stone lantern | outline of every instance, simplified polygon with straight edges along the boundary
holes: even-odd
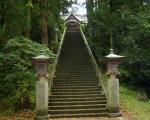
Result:
[[[36,73],[41,79],[41,77],[45,77],[47,73],[47,66],[49,62],[50,64],[53,63],[54,59],[52,56],[51,58],[44,55],[44,50],[41,50],[41,54],[40,55],[36,57],[32,57],[32,59],[31,57],[32,61],[36,63]]]
[[[92,37],[93,27],[91,25],[89,28],[90,37]]]
[[[39,79],[40,80],[36,81],[36,115],[34,119],[35,120],[49,120],[48,113],[48,83],[46,79],[45,81],[45,77],[47,74],[47,67],[48,63],[53,63],[54,59],[55,58],[51,58],[44,55],[44,51],[42,49],[41,51],[41,55],[37,56],[38,57],[33,57],[31,58],[34,63],[35,61],[36,65],[36,73],[38,77],[39,75]]]
[[[55,27],[55,41],[58,42],[58,34],[59,28],[57,27]]]
[[[108,114],[107,112],[108,117],[119,117],[123,115],[120,113],[119,112],[119,80],[115,78],[115,74],[116,75],[119,73],[118,68],[118,63],[125,58],[124,56],[120,56],[113,53],[113,49],[110,49],[110,54],[106,56],[105,56],[103,60],[107,63],[107,74],[111,75],[110,76],[110,77],[107,81],[107,104]]]
[[[115,74],[116,75],[119,73],[118,68],[118,63],[124,59],[126,57],[118,55],[117,55],[113,53],[113,49],[110,49],[110,54],[104,57],[104,61],[108,62],[107,63],[107,74],[111,75],[110,76],[110,78],[115,78]]]

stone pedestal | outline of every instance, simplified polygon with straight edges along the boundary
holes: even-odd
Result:
[[[58,42],[58,31],[56,31],[55,36],[55,41]]]
[[[36,82],[36,118],[35,116],[34,120],[47,120],[49,119],[48,114],[48,85],[47,81],[44,80],[44,76],[43,78],[40,78],[40,80]]]
[[[107,105],[108,113],[108,117],[117,117],[122,116],[120,112],[119,114],[119,80],[115,78],[110,78],[109,80],[108,78],[107,89],[107,96],[108,94],[107,98],[108,96],[107,101]]]

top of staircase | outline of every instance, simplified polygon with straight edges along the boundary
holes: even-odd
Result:
[[[71,13],[66,20],[65,27],[66,25],[66,31],[69,32],[75,32],[80,31],[80,24],[81,26],[80,22],[81,23],[79,19],[72,13]]]

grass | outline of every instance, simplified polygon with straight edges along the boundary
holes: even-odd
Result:
[[[127,114],[131,116],[133,119],[134,120],[150,120],[150,100],[147,99],[145,94],[140,90],[133,87],[130,87],[122,85],[121,87],[120,85],[120,105],[123,110],[127,112]]]
[[[33,120],[34,116],[34,113],[32,111],[25,109],[26,110],[19,111],[16,113],[14,113],[10,110],[2,110],[4,111],[0,110],[0,120]]]

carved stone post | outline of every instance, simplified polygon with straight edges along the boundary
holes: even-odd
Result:
[[[47,73],[47,66],[48,62],[51,62],[52,63],[53,58],[51,58],[44,56],[44,52],[42,49],[41,53],[42,54],[36,57],[32,57],[32,61],[36,63],[36,73],[39,77],[39,79],[40,80],[36,81],[36,115],[34,119],[35,120],[49,120],[48,113],[48,83],[46,79],[45,81],[45,77]]]
[[[107,74],[111,75],[110,76],[110,77],[107,82],[107,108],[108,112],[107,116],[110,117],[118,117],[122,116],[120,112],[119,114],[119,80],[115,78],[115,74],[116,75],[119,73],[118,68],[118,62],[122,60],[124,57],[125,56],[120,56],[113,53],[113,48],[112,50],[111,48],[110,53],[107,57],[106,55],[104,59],[107,63]]]

